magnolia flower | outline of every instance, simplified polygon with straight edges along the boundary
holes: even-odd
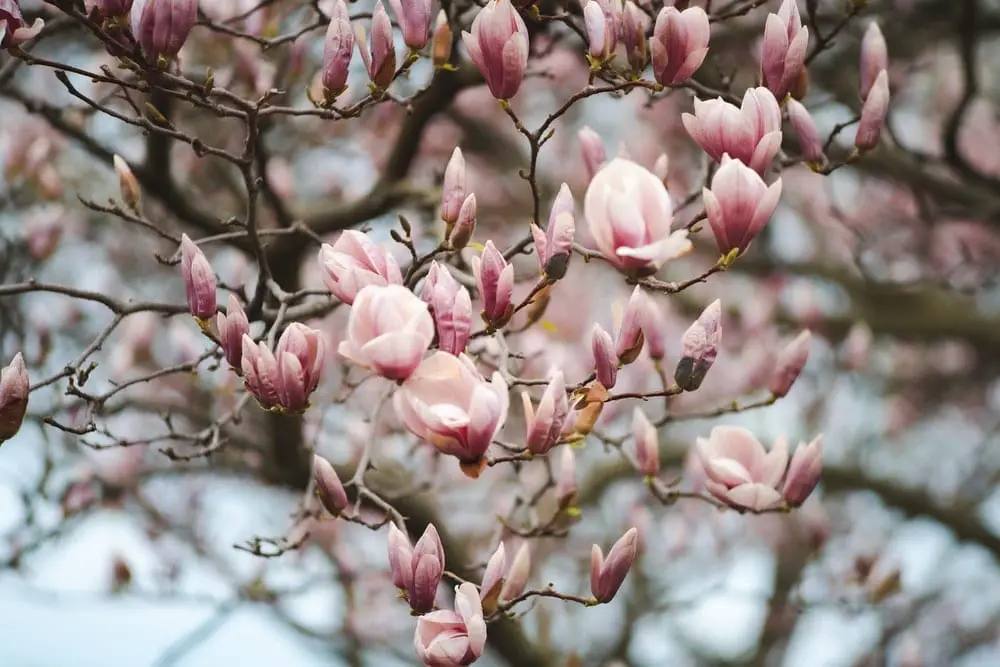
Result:
[[[600,169],[591,181],[585,194],[584,213],[598,249],[609,262],[623,271],[640,275],[651,275],[668,260],[684,255],[693,248],[686,230],[671,231],[672,207],[669,195],[662,181],[642,166],[625,158],[615,158]]]
[[[347,339],[339,343],[338,352],[344,357],[389,379],[402,380],[410,376],[418,366],[434,337],[434,322],[425,302],[401,285],[370,285],[358,292],[350,313]]]
[[[395,393],[394,400],[395,408],[407,429],[445,454],[457,457],[466,475],[477,477],[485,465],[485,453],[506,419],[509,406],[507,386],[499,372],[494,373],[491,381],[487,382],[480,376],[471,359],[464,355],[455,356],[437,350],[427,358]]]
[[[201,320],[206,321],[216,314],[217,305],[216,298],[216,280],[210,264],[203,252],[186,234],[182,234],[181,251],[181,268],[189,309],[192,315]]]
[[[131,31],[147,58],[155,62],[160,58],[171,59],[178,53],[188,37],[197,20],[198,0],[134,0],[130,14]]]
[[[738,160],[731,159],[725,154],[720,167],[712,178],[711,189],[703,189],[703,200],[707,216],[719,250],[724,256],[734,249],[742,254],[770,220],[779,202],[782,188],[781,178],[777,179],[771,186],[767,186],[759,174]]]
[[[739,160],[759,173],[763,173],[770,165],[781,146],[781,112],[775,96],[766,87],[747,89],[739,108],[719,98],[705,101],[694,100],[694,114],[683,113],[682,121],[690,136],[714,160],[720,163],[724,154]]]
[[[615,596],[622,585],[637,556],[638,550],[638,530],[633,527],[628,530],[613,546],[605,560],[602,550],[598,545],[592,545],[590,576],[591,590],[593,595],[599,602],[604,603],[610,602]]]
[[[394,583],[398,588],[406,592],[406,597],[413,611],[425,614],[433,609],[437,591],[444,571],[445,561],[444,549],[437,531],[433,524],[429,524],[415,546],[411,546],[408,538],[395,524],[389,523],[388,550],[391,572]]]
[[[707,55],[710,36],[709,18],[704,9],[697,7],[691,7],[679,12],[675,7],[669,6],[660,10],[655,23],[651,45],[653,73],[658,83],[665,85],[673,85],[685,82],[698,70]]]
[[[517,94],[527,65],[528,57],[528,29],[511,0],[492,0],[480,11],[472,22],[471,32],[463,32],[462,36],[470,57],[484,77],[493,96],[500,100],[509,100]]]
[[[22,355],[19,351],[7,366],[0,369],[0,444],[14,436],[20,429],[28,406],[29,381]]]
[[[373,243],[366,234],[355,230],[348,230],[343,232],[333,246],[324,243],[319,252],[319,262],[324,284],[331,293],[346,304],[352,304],[358,292],[368,285],[402,284],[402,274],[396,261],[390,252],[384,248]]]
[[[561,438],[563,429],[569,415],[569,406],[563,373],[556,371],[546,389],[536,411],[533,407],[528,392],[522,392],[522,397],[527,431],[525,445],[528,450],[535,454],[546,454]]]
[[[481,656],[485,648],[487,636],[487,629],[479,594],[474,584],[466,582],[456,588],[455,604],[456,611],[442,610],[423,615],[418,619],[414,639],[414,647],[418,657],[427,667],[459,667],[473,663]]]
[[[697,451],[707,476],[705,487],[708,492],[721,501],[737,508],[759,511],[773,509],[781,505],[782,497],[778,490],[788,462],[788,448],[786,439],[782,437],[776,441],[770,452],[766,452],[762,444],[748,430],[738,427],[718,426],[713,428],[708,438],[698,438],[696,442]]]
[[[761,61],[761,68],[764,85],[779,99],[784,99],[793,89],[804,70],[809,36],[808,29],[802,25],[796,0],[784,0],[777,13],[769,14],[766,20]]]

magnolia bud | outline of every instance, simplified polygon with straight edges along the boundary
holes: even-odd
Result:
[[[470,193],[465,199],[461,206],[457,220],[448,237],[447,242],[450,249],[457,250],[464,248],[472,238],[476,227],[477,206],[476,201],[476,197],[474,193]]]
[[[628,0],[624,6],[622,33],[622,40],[624,44],[627,58],[633,72],[640,73],[644,70],[648,62],[648,49],[646,36],[648,21],[646,15],[632,0]]]
[[[794,98],[790,98],[786,103],[789,119],[798,141],[803,160],[816,163],[823,161],[823,144],[819,132],[813,119],[807,108]]]
[[[440,69],[448,65],[452,54],[453,42],[453,35],[444,10],[442,8],[437,17],[433,34],[432,43],[431,56],[433,65],[436,69]]]
[[[637,466],[640,472],[647,476],[654,476],[658,474],[660,465],[659,458],[659,446],[657,432],[655,426],[650,422],[642,409],[636,405],[633,417],[633,436],[635,440]]]
[[[462,206],[466,199],[466,167],[463,155],[460,148],[456,147],[453,152],[445,170],[442,186],[441,217],[449,227],[457,222]]]
[[[685,333],[682,339],[682,357],[675,370],[674,380],[683,390],[692,391],[698,389],[716,359],[721,338],[721,302],[717,300],[709,305]]]
[[[404,43],[411,49],[418,52],[426,45],[429,38],[432,13],[432,5],[431,0],[388,0],[402,32]]]
[[[822,435],[820,435],[807,445],[800,444],[793,454],[785,479],[783,489],[783,496],[786,502],[793,507],[797,507],[803,504],[815,488],[821,477],[823,464],[822,457]]]
[[[197,20],[198,0],[134,0],[130,14],[131,31],[146,57],[158,65],[161,60],[170,60],[178,53],[188,37]]]
[[[811,334],[809,330],[804,330],[790,343],[786,347],[779,357],[775,371],[771,379],[769,388],[774,397],[784,397],[788,393],[803,369],[807,361],[811,339]]]
[[[0,445],[14,436],[20,430],[27,409],[29,390],[29,381],[22,355],[19,351],[7,366],[0,370]]]
[[[604,11],[596,0],[588,0],[584,7],[584,21],[588,42],[588,54],[593,61],[600,63],[606,60],[613,51],[617,37],[610,20],[606,20]]]
[[[347,7],[344,0],[334,0],[331,10],[331,20],[325,36],[322,80],[326,101],[331,102],[344,91],[347,85],[351,60],[353,55],[355,39],[354,33]]]
[[[391,21],[380,0],[376,4],[373,12],[370,31],[370,35],[366,35],[362,26],[355,26],[355,38],[370,80],[375,87],[381,90],[387,88],[395,77],[396,57]]]
[[[141,192],[139,184],[133,172],[123,158],[116,154],[113,158],[114,169],[119,180],[119,186],[121,195],[124,202],[137,216],[140,212]]]
[[[328,460],[318,455],[313,455],[313,475],[315,486],[315,491],[325,509],[331,514],[335,516],[339,515],[348,505],[348,498],[345,490],[335,470]]]
[[[428,524],[427,528],[414,547],[411,564],[412,575],[410,579],[408,591],[408,600],[412,610],[418,613],[430,612],[433,608],[437,590],[442,578],[445,562],[443,546],[436,528],[432,524]]]
[[[617,358],[622,365],[626,365],[635,361],[641,352],[644,344],[644,335],[641,327],[643,306],[645,302],[644,295],[640,287],[636,286],[628,302],[618,328],[615,347]]]
[[[855,147],[862,151],[874,149],[877,145],[888,114],[890,98],[888,75],[887,70],[882,70],[877,76],[865,101],[862,109],[860,121],[856,130]]]
[[[508,322],[513,313],[514,307],[511,301],[514,281],[514,267],[508,263],[501,253],[497,250],[492,241],[488,239],[481,257],[472,258],[472,267],[479,289],[480,297],[483,302],[482,320],[492,329],[501,328]]]
[[[578,133],[578,138],[580,142],[584,165],[587,172],[587,180],[591,180],[604,163],[606,159],[606,151],[601,137],[593,130],[588,126],[584,126]]]
[[[638,531],[634,528],[630,528],[613,546],[605,560],[602,551],[598,545],[593,545],[591,555],[591,568],[590,573],[591,591],[595,599],[601,603],[610,602],[615,596],[622,585],[637,556],[638,550]]]
[[[709,18],[704,9],[697,7],[691,7],[681,11],[672,6],[662,8],[656,19],[651,46],[652,67],[656,81],[665,86],[679,84],[689,80],[702,64],[707,54],[710,37],[710,29]]]
[[[240,371],[242,363],[243,336],[249,333],[250,328],[247,316],[238,299],[233,293],[228,296],[228,308],[225,314],[221,313],[217,314],[217,326],[220,342],[226,359],[231,367]]]
[[[600,324],[595,323],[592,332],[592,340],[591,344],[597,379],[605,388],[613,388],[616,382],[619,366],[619,361],[615,351],[615,346],[611,336]]]
[[[887,46],[883,35],[877,23],[871,22],[866,30],[861,43],[860,66],[860,91],[862,100],[866,100],[880,72],[889,68]]]
[[[524,592],[530,572],[531,564],[530,543],[525,541],[518,550],[503,585],[500,596],[500,600],[506,602],[518,597]]]
[[[515,96],[519,90],[528,61],[528,29],[511,0],[492,0],[479,11],[473,21],[470,32],[463,32],[462,36],[471,59],[483,75],[492,95],[499,100],[508,100]]]
[[[216,280],[210,264],[201,249],[196,246],[187,235],[183,233],[181,247],[182,257],[181,266],[189,309],[192,315],[205,322],[214,315],[217,309],[216,294]]]
[[[505,546],[501,543],[487,563],[480,589],[480,596],[484,613],[491,614],[496,608],[504,582],[504,576],[506,569]]]
[[[566,510],[572,505],[576,492],[575,454],[573,448],[569,446],[564,446],[562,452],[560,459],[560,463],[556,477],[556,494],[558,505],[561,510]]]

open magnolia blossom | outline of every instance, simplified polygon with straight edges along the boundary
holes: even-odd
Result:
[[[414,636],[414,647],[418,657],[429,667],[459,667],[473,663],[481,656],[485,648],[487,636],[487,630],[479,594],[474,584],[466,582],[456,587],[455,604],[455,611],[447,610],[434,611],[419,618]]]
[[[365,287],[372,285],[402,284],[402,276],[396,260],[388,250],[372,242],[366,234],[353,230],[345,230],[333,245],[324,244],[319,253],[319,262],[324,284],[331,293],[345,303],[352,304],[358,293]]]
[[[705,487],[708,492],[721,501],[737,508],[758,512],[776,509],[782,506],[784,500],[781,484],[788,467],[789,455],[787,440],[783,436],[777,439],[769,452],[750,431],[739,427],[719,426],[713,428],[708,438],[698,438],[696,444],[697,452],[706,473]],[[789,478],[793,482],[784,489],[793,489],[793,496],[788,502],[795,505],[801,504],[817,484],[822,466],[821,436],[808,446],[801,446],[796,453],[797,461]]]
[[[598,249],[608,261],[625,272],[646,275],[654,273],[667,261],[684,255],[693,249],[686,230],[671,231],[673,209],[670,197],[662,181],[641,165],[624,158],[615,158],[603,166],[592,179],[585,194],[584,213]]]
[[[457,356],[438,351],[428,356],[395,393],[394,405],[406,428],[424,441],[436,447],[440,452],[457,458],[466,474],[477,477],[485,464],[485,453],[506,420],[509,407],[508,388],[501,375],[495,371],[491,381],[484,380],[477,370],[472,360],[464,354]]]

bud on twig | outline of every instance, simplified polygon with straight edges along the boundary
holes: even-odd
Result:
[[[651,477],[659,474],[659,445],[657,432],[655,427],[648,419],[641,407],[636,406],[633,417],[633,433],[636,449],[636,459],[639,471],[644,475]]]
[[[888,74],[886,70],[882,70],[877,76],[865,101],[862,109],[860,121],[856,130],[855,147],[862,151],[872,150],[877,146],[888,115],[890,96]]]
[[[508,263],[494,245],[492,241],[488,239],[481,257],[473,257],[471,263],[483,304],[482,319],[491,329],[499,329],[508,322],[513,313],[514,307],[511,301],[514,281],[514,267]]]
[[[475,231],[477,220],[477,205],[475,193],[470,193],[465,199],[460,209],[458,217],[447,238],[447,244],[450,249],[457,250],[464,248],[471,239]]]
[[[799,376],[808,358],[811,339],[811,334],[809,330],[803,330],[794,340],[788,344],[779,357],[776,368],[771,380],[769,388],[774,397],[785,397]]]
[[[119,187],[123,202],[128,206],[131,211],[138,215],[140,214],[141,191],[137,179],[125,160],[116,154],[113,158],[114,169],[119,180]]]
[[[601,325],[595,322],[592,332],[591,345],[597,379],[606,388],[613,388],[616,382],[619,366],[619,361],[615,351],[615,346],[611,336]]]
[[[203,252],[187,235],[183,233],[181,245],[181,268],[184,281],[189,311],[204,324],[216,313],[217,308],[216,293],[216,281],[212,268]]]
[[[638,530],[633,527],[628,530],[613,546],[608,555],[606,561],[600,547],[596,544],[592,546],[590,578],[592,595],[600,603],[608,603],[613,599],[622,585],[637,556],[638,548]]]
[[[226,359],[230,366],[240,372],[242,363],[243,336],[249,333],[249,322],[247,316],[238,299],[233,293],[228,296],[228,308],[225,314],[221,313],[217,314],[217,326],[220,342]]]
[[[371,22],[370,34],[366,36],[362,25],[355,26],[355,38],[370,80],[375,88],[383,90],[389,86],[395,76],[396,56],[391,22],[380,0],[375,5]]]
[[[21,427],[27,410],[29,391],[29,382],[22,354],[18,352],[7,366],[0,370],[0,445],[14,437]]]
[[[721,302],[717,300],[709,305],[685,333],[682,340],[682,357],[676,368],[674,376],[675,382],[685,391],[693,391],[699,388],[717,356],[721,337]]]
[[[887,70],[889,65],[888,60],[887,46],[883,35],[877,23],[871,22],[866,30],[861,43],[860,66],[860,79],[859,79],[861,99],[866,100],[880,72]]]
[[[793,507],[799,507],[806,501],[817,485],[821,477],[823,464],[822,455],[822,433],[812,440],[808,445],[800,444],[794,452],[786,474],[783,489],[783,497],[788,504]]]
[[[313,475],[315,486],[315,491],[325,509],[334,516],[338,516],[348,505],[348,498],[345,490],[335,470],[328,460],[318,455],[313,456]]]

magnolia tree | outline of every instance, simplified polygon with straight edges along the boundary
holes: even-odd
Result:
[[[624,664],[819,664],[794,648],[841,628],[800,622],[823,613],[864,620],[868,631],[828,649],[831,664],[996,664],[1000,541],[985,513],[998,475],[996,370],[1000,328],[993,283],[1000,260],[996,82],[986,76],[1000,14],[986,2],[765,0],[522,2],[283,0],[0,0],[4,155],[3,244],[0,248],[0,451],[7,509],[0,563],[31,580],[34,560],[109,511],[129,516],[157,565],[147,574],[114,547],[107,565],[112,593],[199,594],[188,570],[210,562],[234,605],[259,605],[304,638],[332,645],[348,664],[506,664],[517,667]],[[767,573],[752,599],[732,587],[731,568],[751,558]],[[720,595],[760,610],[742,620],[729,611],[681,617]],[[338,592],[321,610],[301,611],[295,598],[322,589]],[[208,629],[175,644],[170,665],[212,633]],[[935,537],[917,533],[907,516],[937,525]],[[244,514],[239,526],[219,516],[220,505]]]

